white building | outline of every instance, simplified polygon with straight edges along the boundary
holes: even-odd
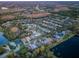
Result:
[[[5,7],[1,7],[2,10],[7,10],[9,8]]]

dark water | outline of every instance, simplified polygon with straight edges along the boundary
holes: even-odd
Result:
[[[61,58],[75,58],[79,57],[79,36],[77,35],[74,36],[68,40],[64,42],[63,42],[56,46],[51,49],[53,52],[54,50],[54,55]]]

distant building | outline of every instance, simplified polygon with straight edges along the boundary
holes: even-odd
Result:
[[[42,13],[34,13],[26,15],[26,17],[30,18],[34,18],[45,17],[51,14],[51,13],[44,12]]]
[[[20,40],[22,41],[25,46],[27,41],[28,42],[32,39],[29,37],[25,37]]]
[[[5,7],[1,7],[2,10],[7,10],[9,8]]]
[[[36,49],[38,47],[34,44],[30,44],[28,48],[31,49]]]
[[[58,4],[54,10],[54,12],[65,11],[71,10],[66,6],[59,5],[58,7]]]
[[[68,30],[64,31],[57,33],[54,35],[53,34],[53,38],[58,40],[59,39],[70,32],[71,31]]]
[[[35,10],[40,11],[39,5],[36,5]]]

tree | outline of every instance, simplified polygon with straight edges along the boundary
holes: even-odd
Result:
[[[45,49],[45,47],[43,46],[40,47],[40,52],[42,53]]]
[[[4,53],[5,51],[6,50],[2,47],[0,47],[0,54]]]
[[[73,33],[78,34],[79,34],[79,23],[75,23],[77,24],[74,24],[69,28]]]
[[[9,58],[14,58],[15,56],[13,52],[10,53],[6,56]]]
[[[9,30],[7,29],[5,29],[5,36],[10,40],[14,40],[17,36]]]
[[[31,57],[31,53],[29,52],[28,48],[27,48],[23,46],[22,46],[19,52],[20,57],[23,58],[27,58]]]
[[[73,19],[76,19],[78,17],[79,13],[79,8],[72,7],[71,10],[67,11],[63,11],[59,12],[60,15],[67,16]]]

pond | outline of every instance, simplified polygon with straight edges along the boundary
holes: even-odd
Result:
[[[9,44],[8,43],[8,39],[1,35],[0,36],[0,46],[3,45]]]
[[[55,56],[59,57],[60,58],[74,58],[79,57],[79,36],[77,35],[74,36],[68,40],[64,42],[63,42],[56,46],[51,49],[51,51],[53,51]]]

